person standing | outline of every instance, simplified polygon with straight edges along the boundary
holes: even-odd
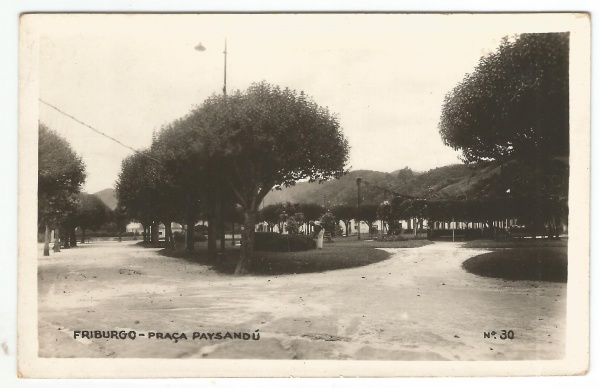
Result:
[[[323,246],[324,233],[325,233],[324,227],[317,222],[315,222],[315,227],[318,228],[318,233],[317,248],[322,250]]]

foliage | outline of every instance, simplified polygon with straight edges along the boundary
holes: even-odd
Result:
[[[156,162],[147,157],[149,149],[128,157],[122,161],[121,171],[116,184],[116,191],[118,202],[127,213],[130,218],[143,224],[148,225],[154,221],[158,220],[158,206],[161,199],[156,189],[156,185],[158,180]]]
[[[173,235],[175,242],[184,242],[185,240],[185,234],[180,232],[174,232]],[[194,242],[205,242],[207,241],[207,237],[203,234],[195,233],[193,239],[194,237]]]
[[[300,203],[296,205],[297,211],[303,214],[304,220],[305,222],[316,221],[320,219],[323,214],[325,214],[326,210],[324,207],[316,203]]]
[[[81,193],[78,196],[78,206],[75,217],[75,225],[80,227],[84,230],[88,229],[97,230],[111,218],[112,214],[110,210],[99,197],[93,194]]]
[[[258,220],[262,222],[267,222],[271,226],[277,225],[280,220],[280,216],[283,211],[283,204],[280,203],[276,204],[272,204],[265,207],[261,209],[259,213]]]
[[[302,235],[257,232],[255,235],[255,249],[258,251],[285,252],[302,251],[316,248],[316,242],[311,237]]]
[[[194,230],[195,234],[197,234],[203,236],[208,234],[208,227],[205,225],[199,224],[201,225],[196,225],[194,226]]]
[[[367,204],[365,205],[361,204],[360,211],[360,219],[368,224],[369,228],[369,232],[372,233],[373,228],[373,224],[378,220],[378,210],[379,206],[374,204]]]
[[[393,207],[389,201],[383,201],[379,206],[377,210],[377,218],[381,220],[386,224],[388,232],[391,235],[400,233],[402,229]]]
[[[282,89],[263,82],[251,85],[245,92],[238,91],[229,96],[213,95],[183,119],[173,124],[167,131],[177,138],[186,140],[177,142],[177,148],[169,147],[172,156],[183,157],[197,168],[199,176],[207,176],[213,174],[215,178],[205,180],[209,184],[217,182],[225,184],[243,210],[245,227],[242,236],[242,251],[238,273],[243,273],[252,255],[254,226],[259,205],[266,194],[274,188],[293,185],[298,180],[320,181],[340,177],[346,172],[345,168],[348,157],[348,145],[341,132],[338,119],[326,109],[319,106],[303,93],[299,94],[289,89]]]
[[[77,204],[75,194],[79,193],[81,186],[85,180],[85,167],[81,159],[72,149],[67,141],[45,125],[40,123],[39,127],[38,150],[38,220],[40,224],[47,223],[55,225],[60,222],[70,213],[75,211]]]
[[[327,212],[321,217],[320,221],[321,225],[325,230],[327,232],[333,233],[332,234],[334,236],[337,230],[336,225],[338,225],[335,217],[331,212]]]
[[[286,230],[288,234],[297,234],[299,230],[299,222],[297,221],[296,220],[295,216],[290,216],[286,221],[285,226],[286,224]]]
[[[404,182],[405,182],[413,178],[414,173],[413,172],[407,165],[406,167],[398,171],[396,178],[401,181]]]
[[[114,223],[116,224],[118,232],[122,233],[126,231],[126,227],[130,220],[127,214],[125,209],[119,204],[117,204],[117,205],[113,212],[112,213],[112,217],[111,217]]]
[[[466,192],[481,179],[495,173],[496,166],[492,165],[488,162],[482,162],[474,165],[457,164],[436,168],[423,173],[414,173],[413,177],[405,181],[397,178],[397,174],[387,174],[383,172],[360,170],[350,172],[339,179],[318,183],[300,182],[293,186],[270,192],[265,199],[265,203],[278,203],[288,201],[294,203],[322,203],[324,195],[332,204],[339,205],[357,206],[357,196],[356,177],[363,177],[363,182],[369,182],[361,185],[361,208],[365,205],[378,205],[385,200],[390,200],[394,192],[417,197],[428,197],[435,193],[442,197],[452,196]]]
[[[350,228],[350,221],[356,218],[357,210],[356,206],[344,205],[339,205],[331,208],[331,213],[334,215],[335,219],[344,222],[346,235],[348,235],[351,233]]]
[[[504,160],[511,158],[526,160],[547,159],[551,157],[569,156],[569,33],[547,33],[543,34],[522,34],[513,40],[505,38],[496,52],[482,58],[474,72],[468,75],[446,96],[440,121],[440,132],[444,143],[462,151],[464,160],[470,162],[489,159]]]
[[[107,230],[91,231],[85,233],[85,238],[104,237],[119,237],[119,235],[122,237],[134,237],[136,233],[132,232],[124,232],[120,233],[108,224],[106,227]],[[77,238],[82,238],[82,233],[81,232],[77,233]]]

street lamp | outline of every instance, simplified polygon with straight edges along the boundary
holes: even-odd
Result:
[[[216,214],[215,218],[219,220],[221,226],[220,247],[222,254],[225,250],[225,232],[223,216],[223,204],[221,196],[217,193],[215,204]],[[227,66],[227,41],[225,38],[224,59],[224,77],[223,94],[226,98],[226,88]],[[207,50],[201,42],[193,48],[197,51],[202,52]],[[221,190],[218,186],[216,190]],[[210,250],[210,243],[209,245],[209,252]]]
[[[224,53],[223,51],[224,57],[224,76],[223,95],[226,95],[227,75],[227,41],[225,38]],[[200,51],[201,52],[206,51],[206,49],[202,43],[198,43],[194,48],[196,51]]]
[[[356,179],[357,189],[357,214],[358,234],[358,240],[362,239],[361,238],[360,221],[360,199],[361,201],[360,187],[362,180],[361,176]]]

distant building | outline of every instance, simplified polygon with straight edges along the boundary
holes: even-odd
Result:
[[[143,227],[141,223],[129,223],[126,227],[126,232],[135,233],[133,234],[142,235],[144,231]],[[171,226],[173,233],[177,232],[182,233],[184,229],[181,224],[175,223],[171,223]],[[163,224],[159,224],[159,239],[165,237],[165,227]]]

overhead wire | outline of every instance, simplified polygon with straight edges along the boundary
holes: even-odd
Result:
[[[124,147],[129,149],[136,153],[152,160],[157,163],[162,164],[162,162],[148,155],[133,148],[110,136],[101,131],[98,130],[89,125],[49,103],[40,98],[39,97],[39,101],[48,106],[52,108],[62,114],[68,117],[82,125],[103,136],[119,144]]]

